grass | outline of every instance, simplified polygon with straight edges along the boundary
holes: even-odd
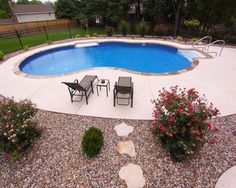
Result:
[[[21,39],[23,46],[27,46],[29,47],[41,44],[48,42],[47,41],[46,35],[44,31],[41,32],[32,34],[25,34],[21,36]],[[11,37],[7,38],[4,38],[0,40],[0,49],[4,54],[19,50],[21,49],[21,45],[20,42],[17,37]],[[50,41],[62,40],[65,39],[70,38],[70,33],[68,28],[64,29],[54,30],[51,30],[47,31],[48,39]],[[87,32],[84,28],[74,27],[72,28],[71,29],[71,34],[73,38],[77,35],[82,36],[98,34],[104,34],[104,32],[103,28],[90,28]]]

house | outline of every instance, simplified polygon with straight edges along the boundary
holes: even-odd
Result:
[[[129,18],[131,20],[137,20],[135,21],[142,19],[144,10],[143,3],[137,4],[139,3],[134,3],[130,5],[130,8],[128,12]]]
[[[56,19],[54,10],[51,5],[47,4],[14,4],[10,1],[9,0],[9,5],[11,9],[15,22],[21,23],[26,22],[42,21],[47,20],[52,20]]]

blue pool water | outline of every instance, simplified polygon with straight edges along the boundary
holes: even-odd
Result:
[[[25,73],[33,75],[39,75],[43,76],[50,75],[58,75],[87,69],[97,67],[112,67],[121,68],[133,71],[145,73],[160,73],[173,72],[184,69],[190,66],[192,62],[175,48],[156,44],[148,44],[136,43],[136,44],[117,42],[104,42],[94,46],[80,47],[70,46],[55,48],[38,53],[27,58],[20,64],[20,70]]]

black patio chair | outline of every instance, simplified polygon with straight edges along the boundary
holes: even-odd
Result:
[[[116,100],[118,105],[126,105],[128,106],[131,100],[131,109],[133,106],[133,85],[132,78],[130,77],[119,77],[118,82],[118,84],[116,81],[113,91],[113,97],[114,95],[113,101],[115,107],[116,104]],[[127,100],[128,102],[124,104],[125,103],[119,103],[119,100]]]
[[[71,102],[78,102],[82,101],[83,97],[84,95],[86,99],[86,104],[88,104],[88,99],[90,94],[93,93],[94,93],[93,88],[93,83],[95,80],[96,78],[98,81],[98,77],[95,75],[85,75],[83,79],[82,79],[79,83],[77,79],[73,82],[61,82],[64,84],[68,86],[69,94],[70,92]],[[80,98],[80,100],[73,100],[74,95],[75,96],[79,96]]]

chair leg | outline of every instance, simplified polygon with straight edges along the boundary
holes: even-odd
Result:
[[[113,104],[115,108],[115,91],[113,89]]]
[[[88,97],[89,96],[85,95],[86,99],[86,103],[88,106]]]

